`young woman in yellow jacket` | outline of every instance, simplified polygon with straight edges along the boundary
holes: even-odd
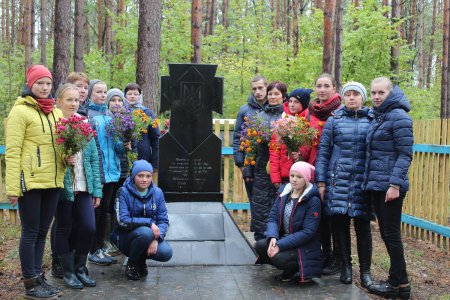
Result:
[[[33,65],[26,72],[26,84],[21,96],[16,101],[8,117],[6,128],[6,193],[11,205],[19,204],[19,211],[22,228],[19,250],[22,274],[26,291],[25,298],[31,299],[40,298],[53,298],[62,291],[49,285],[48,285],[43,275],[42,264],[46,236],[55,212],[66,169],[64,161],[58,153],[56,148],[55,125],[59,118],[63,117],[62,112],[54,107],[54,99],[50,98],[52,86],[52,75],[46,67],[41,65]]]

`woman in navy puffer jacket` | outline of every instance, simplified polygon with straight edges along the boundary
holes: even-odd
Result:
[[[381,236],[386,246],[390,259],[389,277],[387,281],[371,285],[368,291],[386,297],[399,297],[405,299],[410,298],[410,288],[406,270],[406,266],[400,228],[403,201],[409,188],[408,171],[412,158],[413,134],[413,126],[411,118],[407,113],[410,109],[410,105],[403,91],[396,85],[393,89],[391,81],[386,77],[373,79],[371,87],[371,93],[375,111],[375,120],[369,130],[367,138],[367,154],[365,174],[363,189],[368,191],[378,219]]]
[[[352,281],[351,249],[350,228],[350,221],[353,217],[356,233],[358,254],[360,265],[361,282],[364,287],[368,287],[371,283],[370,271],[372,247],[372,240],[370,228],[370,220],[372,216],[369,199],[363,192],[361,187],[364,177],[364,173],[366,153],[366,137],[373,118],[373,111],[362,106],[366,99],[366,88],[358,82],[349,82],[343,88],[341,93],[344,99],[345,106],[328,119],[325,125],[320,141],[317,158],[315,179],[318,184],[322,201],[325,201],[324,213],[331,217],[331,222],[336,229],[342,264],[340,281],[349,285]]]

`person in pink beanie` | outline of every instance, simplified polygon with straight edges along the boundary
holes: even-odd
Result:
[[[289,183],[282,187],[282,192],[276,199],[268,217],[265,238],[256,242],[255,249],[259,256],[257,262],[271,264],[284,271],[278,276],[278,280],[284,282],[291,281],[294,277],[298,278],[298,282],[302,284],[312,282],[312,278],[317,278],[321,276],[322,268],[322,254],[318,230],[321,214],[321,204],[317,187],[310,182],[315,168],[308,163],[301,161],[293,164],[290,170]]]

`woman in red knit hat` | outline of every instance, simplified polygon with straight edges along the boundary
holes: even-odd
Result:
[[[26,72],[26,84],[21,95],[16,101],[8,117],[6,125],[6,193],[9,200],[12,205],[19,203],[19,211],[22,228],[19,250],[23,280],[26,289],[25,298],[31,299],[40,298],[53,298],[62,291],[47,284],[42,268],[42,262],[46,236],[55,212],[63,182],[66,166],[63,160],[56,150],[55,125],[58,119],[63,116],[59,109],[54,108],[54,100],[50,95],[52,87],[52,75],[46,67],[41,65],[33,65]]]

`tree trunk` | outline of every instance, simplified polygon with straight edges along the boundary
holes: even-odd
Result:
[[[138,40],[138,48],[136,68],[136,81],[141,87],[144,101],[144,105],[148,107],[157,113],[157,105],[156,101],[158,94],[160,59],[161,27],[162,13],[162,1],[158,0],[139,0],[139,17]],[[201,9],[200,11],[200,22],[201,20]]]
[[[323,8],[323,0],[314,0],[314,6],[317,10],[318,9],[322,10]]]
[[[429,49],[428,60],[427,69],[426,84],[426,88],[429,89],[431,85],[432,63],[433,63],[434,51],[435,28],[436,11],[437,5],[436,5],[437,0],[433,0],[433,6],[432,19],[430,40]]]
[[[55,19],[54,46],[53,66],[54,78],[53,76],[54,83],[53,87],[54,93],[61,84],[63,84],[69,72],[70,62],[71,57],[70,52],[71,28],[71,6],[70,0],[55,0]]]
[[[222,25],[225,27],[223,28],[228,28],[228,0],[222,0]]]
[[[124,0],[119,0],[117,6],[117,16],[119,20],[119,24],[121,28],[124,28],[125,26],[125,22],[123,17],[123,13],[125,8],[124,4]],[[122,46],[119,40],[118,39],[116,46],[116,50],[117,56],[121,56],[120,55],[122,52]],[[123,70],[124,66],[123,60],[122,62],[121,59],[118,63],[118,68],[119,70]]]
[[[90,31],[89,20],[87,14],[85,14],[84,27],[84,44],[85,48],[84,51],[86,54],[90,52]]]
[[[217,5],[216,0],[211,0],[210,10],[209,17],[208,33],[209,35],[213,35],[214,33],[214,27],[216,20],[216,7]]]
[[[85,46],[84,43],[84,0],[76,0],[75,3],[75,18],[74,41],[74,70],[77,72],[84,72],[84,62],[83,55]]]
[[[8,52],[11,48],[10,44],[12,40],[11,41],[10,34],[10,29],[11,23],[10,25],[11,20],[10,13],[10,9],[9,0],[5,0],[5,9],[6,7],[5,14],[5,27],[6,25],[5,34],[5,41],[6,49]]]
[[[397,84],[398,83],[399,69],[399,65],[398,61],[399,57],[399,49],[398,45],[392,45],[391,48],[390,68],[392,75],[392,81]],[[400,0],[392,0],[391,3],[392,9],[391,23],[397,22],[399,14],[399,10],[398,1]],[[399,38],[398,37],[398,32],[394,38],[395,39]]]
[[[285,15],[284,13],[285,21],[286,40],[287,45],[291,44],[291,11],[292,9],[291,0],[286,0],[284,5],[285,9]]]
[[[443,27],[443,41],[442,70],[441,93],[441,118],[443,119],[450,118],[450,93],[449,80],[450,76],[449,72],[450,50],[449,52],[450,46],[450,0],[444,0]]]
[[[113,39],[111,27],[112,27],[111,13],[113,10],[113,5],[111,1],[112,0],[106,0],[105,3],[105,19],[104,32],[105,36],[104,43],[104,52],[107,56],[108,60],[110,59],[111,55],[113,52]]]
[[[298,18],[300,7],[300,0],[293,0],[293,53],[294,57],[297,57],[299,49],[299,35],[298,22]]]
[[[323,54],[323,64],[322,71],[325,73],[332,73],[332,59],[333,55],[332,51],[333,47],[333,14],[335,10],[335,0],[325,0],[324,19],[324,31]]]
[[[18,25],[17,40],[17,44],[20,46],[24,45],[24,28],[25,16],[24,12],[25,6],[25,2],[29,0],[19,0],[19,12]]]
[[[98,30],[97,35],[97,46],[98,50],[101,50],[103,47],[103,24],[102,20],[103,12],[103,6],[102,4],[104,0],[98,0],[97,3],[97,26]]]
[[[34,43],[35,39],[36,32],[35,20],[36,22],[35,15],[35,9],[34,0],[31,0],[30,3],[30,11],[31,29],[31,40],[30,47],[31,51],[33,51],[35,47]]]
[[[192,0],[191,15],[191,42],[193,46],[193,56],[191,60],[192,63],[201,63],[201,27],[202,13],[201,15],[202,9],[202,0]]]
[[[11,32],[10,41],[11,45],[10,49],[13,50],[14,50],[15,46],[15,42],[16,30],[16,0],[12,0],[11,3]]]
[[[414,47],[415,37],[415,33],[416,23],[415,25],[416,19],[416,0],[411,0],[411,12],[409,25],[408,38],[408,43],[411,49],[412,48]]]
[[[211,11],[211,0],[206,0],[206,6],[204,10],[205,10],[203,23],[205,24],[203,32],[203,34],[205,37],[209,34],[210,34],[209,26],[210,26]]]
[[[31,34],[32,14],[31,16],[32,11],[31,6],[33,5],[33,1],[31,0],[25,0],[25,20],[24,31],[25,53],[25,62],[26,68],[27,68],[32,65],[31,54]]]
[[[6,28],[7,26],[6,21],[6,17],[7,13],[6,12],[7,8],[6,5],[7,5],[6,1],[2,1],[1,8],[1,18],[2,36],[2,47],[5,47],[7,44],[7,39]]]
[[[405,0],[400,0],[399,8],[400,12],[400,14],[399,18],[400,18],[403,20],[405,17]],[[406,35],[405,30],[406,22],[403,22],[400,26],[399,31],[400,29],[400,35],[403,40],[407,39],[406,38]]]
[[[334,71],[334,75],[337,85],[337,90],[339,91],[341,87],[342,81],[342,50],[343,30],[342,25],[343,21],[344,7],[344,0],[336,0],[336,17],[335,40],[335,48]]]
[[[423,1],[419,0],[418,15],[419,13],[418,20],[418,40],[417,44],[418,48],[418,64],[419,62],[418,71],[418,86],[421,90],[422,89],[424,85],[424,73],[425,69],[424,62],[425,64],[424,51],[424,6]]]
[[[280,29],[281,12],[281,0],[276,0],[276,10],[275,23],[275,27],[274,29],[276,30]]]
[[[47,10],[46,0],[40,0],[40,52],[41,56],[40,63],[43,65],[47,65],[46,58],[46,44],[47,40],[46,27],[46,8]]]

